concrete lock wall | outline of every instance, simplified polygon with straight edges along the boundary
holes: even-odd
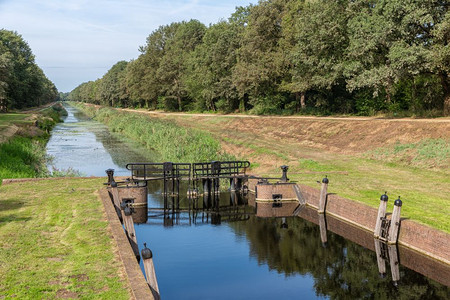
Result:
[[[281,196],[280,200],[286,201],[287,200],[297,201],[297,199],[293,186],[296,184],[292,183],[277,183],[275,184],[266,183],[262,184],[256,184],[256,201],[268,201],[273,202],[274,198],[272,197],[275,195],[279,195]]]
[[[133,217],[133,221],[139,224],[146,223],[148,219],[147,198],[147,187],[137,186],[118,186],[118,192],[120,203],[123,199],[130,198],[134,198],[133,211],[134,209]]]
[[[135,186],[119,186],[118,189],[119,199],[130,198],[134,198],[134,203],[145,204],[147,203],[147,187]]]

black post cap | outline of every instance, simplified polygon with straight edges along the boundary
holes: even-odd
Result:
[[[386,194],[381,195],[380,200],[383,201],[387,202],[388,200],[387,192],[384,193]]]
[[[326,177],[322,179],[322,183],[327,184],[329,183],[329,178],[328,180],[327,175],[324,176]]]
[[[397,206],[401,207],[402,205],[402,201],[400,199],[400,195],[396,201],[395,199],[394,205]]]
[[[144,247],[141,251],[141,257],[144,259],[151,259],[153,255],[151,250],[148,248],[147,247],[146,243],[144,243]]]

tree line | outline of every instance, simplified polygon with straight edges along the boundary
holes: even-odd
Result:
[[[46,103],[54,101],[58,98],[58,93],[55,86],[45,75],[41,68],[35,62],[35,58],[28,44],[17,32],[1,29],[0,32],[0,112],[10,109],[18,109],[35,106],[39,106]]]
[[[150,109],[237,112],[249,111],[258,114],[325,113],[348,113],[368,115],[383,111],[392,113],[407,111],[418,114],[431,111],[446,115],[450,115],[450,24],[449,1],[439,0],[340,0],[336,1],[262,0],[255,5],[237,8],[229,18],[207,26],[196,20],[177,22],[161,26],[149,35],[136,60],[117,62],[102,78],[82,84],[69,93],[68,99],[118,107],[145,107]]]

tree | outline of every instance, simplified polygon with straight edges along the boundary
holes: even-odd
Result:
[[[436,75],[441,78],[446,100],[450,96],[448,72],[445,62],[448,57],[448,36],[444,32],[448,31],[445,17],[448,13],[448,5],[445,1],[427,0],[410,0],[407,6],[402,0],[387,0],[371,1],[355,1],[350,6],[352,15],[349,21],[349,44],[347,70],[349,91],[361,88],[372,88],[376,94],[381,91],[385,91],[387,104],[391,102],[391,97],[394,92],[394,87],[399,81],[425,74]]]
[[[283,75],[280,63],[282,59],[278,50],[278,44],[281,37],[281,24],[287,0],[276,0],[272,1],[260,1],[258,5],[250,7],[250,12],[242,34],[241,45],[237,52],[238,53],[237,62],[233,69],[233,84],[242,98],[249,97],[250,105],[262,107],[263,111],[267,107],[278,108],[280,105],[273,99],[268,99],[276,94]]]
[[[192,21],[179,23],[172,39],[167,40],[164,56],[162,57],[156,76],[161,86],[161,93],[167,98],[176,100],[179,112],[183,109],[183,105],[182,101],[187,95],[186,85],[184,81],[184,77],[186,73],[187,65],[190,55],[201,42],[206,29],[205,25],[196,20],[190,20]]]
[[[238,108],[238,94],[232,82],[232,69],[236,62],[236,50],[239,46],[238,36],[240,27],[235,24],[224,21],[219,22],[219,23],[212,25],[207,29],[202,41],[192,53],[188,62],[186,74],[184,79],[188,92],[189,96],[193,99],[195,107],[200,110],[214,110],[217,108],[224,111],[229,111]]]
[[[20,108],[38,105],[51,101],[57,98],[56,88],[48,79],[40,68],[36,64],[31,49],[21,36],[15,32],[2,29],[0,32],[0,105],[2,110],[6,110],[8,107],[15,108]]]
[[[124,78],[124,73],[126,69],[128,63],[125,61],[120,61],[113,66],[112,66],[110,70],[104,75],[99,83],[98,91],[102,104],[110,106],[114,106],[121,105],[123,101],[127,99],[126,87],[121,83],[122,78]]]
[[[298,15],[292,29],[296,43],[292,48],[289,57],[292,65],[290,69],[291,81],[285,84],[285,88],[295,94],[297,99],[300,97],[301,107],[305,109],[305,94],[309,91],[331,90],[336,85],[343,84],[343,66],[346,48],[348,44],[347,33],[347,16],[346,11],[347,5],[347,1],[307,1],[301,5],[293,6]]]

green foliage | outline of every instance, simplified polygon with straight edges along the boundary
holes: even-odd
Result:
[[[61,116],[67,114],[62,105],[54,105],[39,112],[39,114],[36,125],[46,132],[35,138],[21,136],[17,136],[4,143],[0,143],[0,185],[2,179],[9,178],[24,178],[45,177],[49,175],[46,165],[48,159],[46,155],[45,145],[48,139],[50,130],[54,127],[56,123],[61,121]],[[0,124],[5,123],[22,121],[28,114],[0,114]]]
[[[29,46],[17,32],[0,29],[0,112],[5,111],[11,108],[21,108],[41,105],[56,100],[58,96],[56,87],[45,75],[35,62],[34,56]]]
[[[381,112],[396,115],[411,115],[450,114],[450,68],[449,31],[450,15],[445,1],[413,0],[407,3],[401,0],[311,1],[279,0],[260,0],[258,4],[237,8],[230,18],[207,27],[195,20],[172,23],[160,27],[149,35],[139,57],[129,63],[119,62],[99,80],[82,84],[70,93],[68,99],[112,106],[141,107],[166,110],[240,112],[249,111],[258,114],[326,114],[339,113],[363,115],[373,115]],[[9,64],[8,56],[0,56],[0,81]],[[0,83],[0,98],[3,92]]]
[[[172,122],[135,114],[117,111],[112,109],[106,108],[97,109],[88,107],[80,107],[89,115],[104,123],[109,127],[111,131],[122,134],[142,144],[149,149],[157,151],[161,156],[161,160],[176,162],[192,162],[218,160],[227,160],[231,158],[230,155],[221,152],[220,143],[209,135],[194,129],[190,129],[179,126]]]
[[[0,184],[2,179],[9,178],[29,178],[45,176],[46,174],[45,159],[45,142],[41,139],[31,139],[24,137],[16,137],[4,143],[0,144]]]

